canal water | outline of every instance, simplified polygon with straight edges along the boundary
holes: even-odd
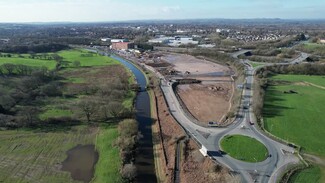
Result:
[[[152,123],[151,115],[150,100],[148,92],[146,91],[147,81],[144,73],[140,71],[137,67],[132,64],[124,59],[115,55],[111,55],[111,57],[117,60],[125,66],[132,71],[135,76],[137,82],[141,88],[141,89],[136,98],[135,109],[136,107],[136,119],[138,122],[139,130],[142,135],[142,137],[139,141],[138,151],[137,151],[135,163],[137,170],[138,175],[136,181],[136,182],[141,183],[153,183],[157,182],[157,179],[155,173],[154,157],[153,152],[152,131],[151,127]]]

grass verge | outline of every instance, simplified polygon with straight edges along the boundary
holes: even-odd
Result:
[[[122,178],[119,171],[121,166],[121,160],[118,147],[114,145],[116,140],[118,137],[118,133],[117,126],[115,125],[102,125],[96,139],[96,148],[99,154],[99,159],[96,165],[94,178],[92,182],[95,183],[115,183],[122,182]]]

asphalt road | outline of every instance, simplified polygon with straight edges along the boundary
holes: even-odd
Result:
[[[299,158],[295,155],[291,153],[295,151],[294,149],[269,138],[259,131],[254,125],[250,125],[249,122],[250,121],[256,124],[256,120],[249,104],[252,103],[253,90],[251,90],[254,80],[254,74],[257,68],[254,69],[246,63],[246,86],[243,91],[239,114],[234,123],[226,128],[207,128],[197,125],[189,118],[177,99],[172,87],[173,82],[167,81],[162,75],[158,73],[150,66],[144,66],[148,69],[154,72],[161,80],[161,88],[163,92],[170,111],[173,116],[180,125],[187,131],[189,135],[201,145],[202,152],[207,152],[208,156],[227,167],[236,173],[241,176],[242,182],[261,182],[265,183],[270,182],[276,182],[279,175],[289,165],[299,163]],[[220,140],[226,135],[230,135],[233,134],[240,134],[252,137],[263,143],[266,147],[271,157],[268,157],[264,162],[249,163],[237,160],[225,154],[220,154]],[[301,53],[301,56],[288,63],[280,63],[284,65],[300,63],[309,56],[305,53]],[[245,49],[233,54],[232,57],[236,58],[241,54],[245,53]],[[240,61],[244,63],[248,61],[242,60]]]

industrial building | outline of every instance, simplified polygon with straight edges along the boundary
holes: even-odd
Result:
[[[112,42],[112,44],[111,49],[116,50],[123,50],[134,49],[134,43],[126,42]]]

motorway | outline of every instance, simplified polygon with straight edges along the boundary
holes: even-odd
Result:
[[[242,99],[239,111],[234,123],[226,128],[208,128],[196,125],[186,113],[179,102],[172,88],[173,82],[166,79],[152,67],[143,64],[143,66],[155,73],[161,80],[161,87],[168,106],[171,113],[176,120],[187,132],[193,139],[201,145],[201,153],[222,164],[241,177],[242,182],[261,182],[266,183],[268,182],[275,183],[281,174],[287,167],[289,165],[298,163],[300,160],[294,153],[296,150],[271,139],[262,133],[256,126],[249,123],[250,121],[256,124],[256,119],[251,107],[253,92],[251,89],[254,83],[254,76],[257,68],[254,69],[246,60],[240,60],[240,62],[245,63],[246,71],[246,83],[242,95]],[[270,155],[267,159],[262,162],[250,163],[244,162],[233,158],[226,154],[223,154],[220,150],[220,141],[225,135],[240,134],[252,137],[258,140],[266,146]],[[304,53],[300,53],[300,56],[289,63],[280,63],[280,65],[296,64],[301,62],[306,59],[309,55]],[[242,50],[239,52],[233,53],[232,56],[236,58],[248,50]],[[265,64],[269,66],[273,64]]]

